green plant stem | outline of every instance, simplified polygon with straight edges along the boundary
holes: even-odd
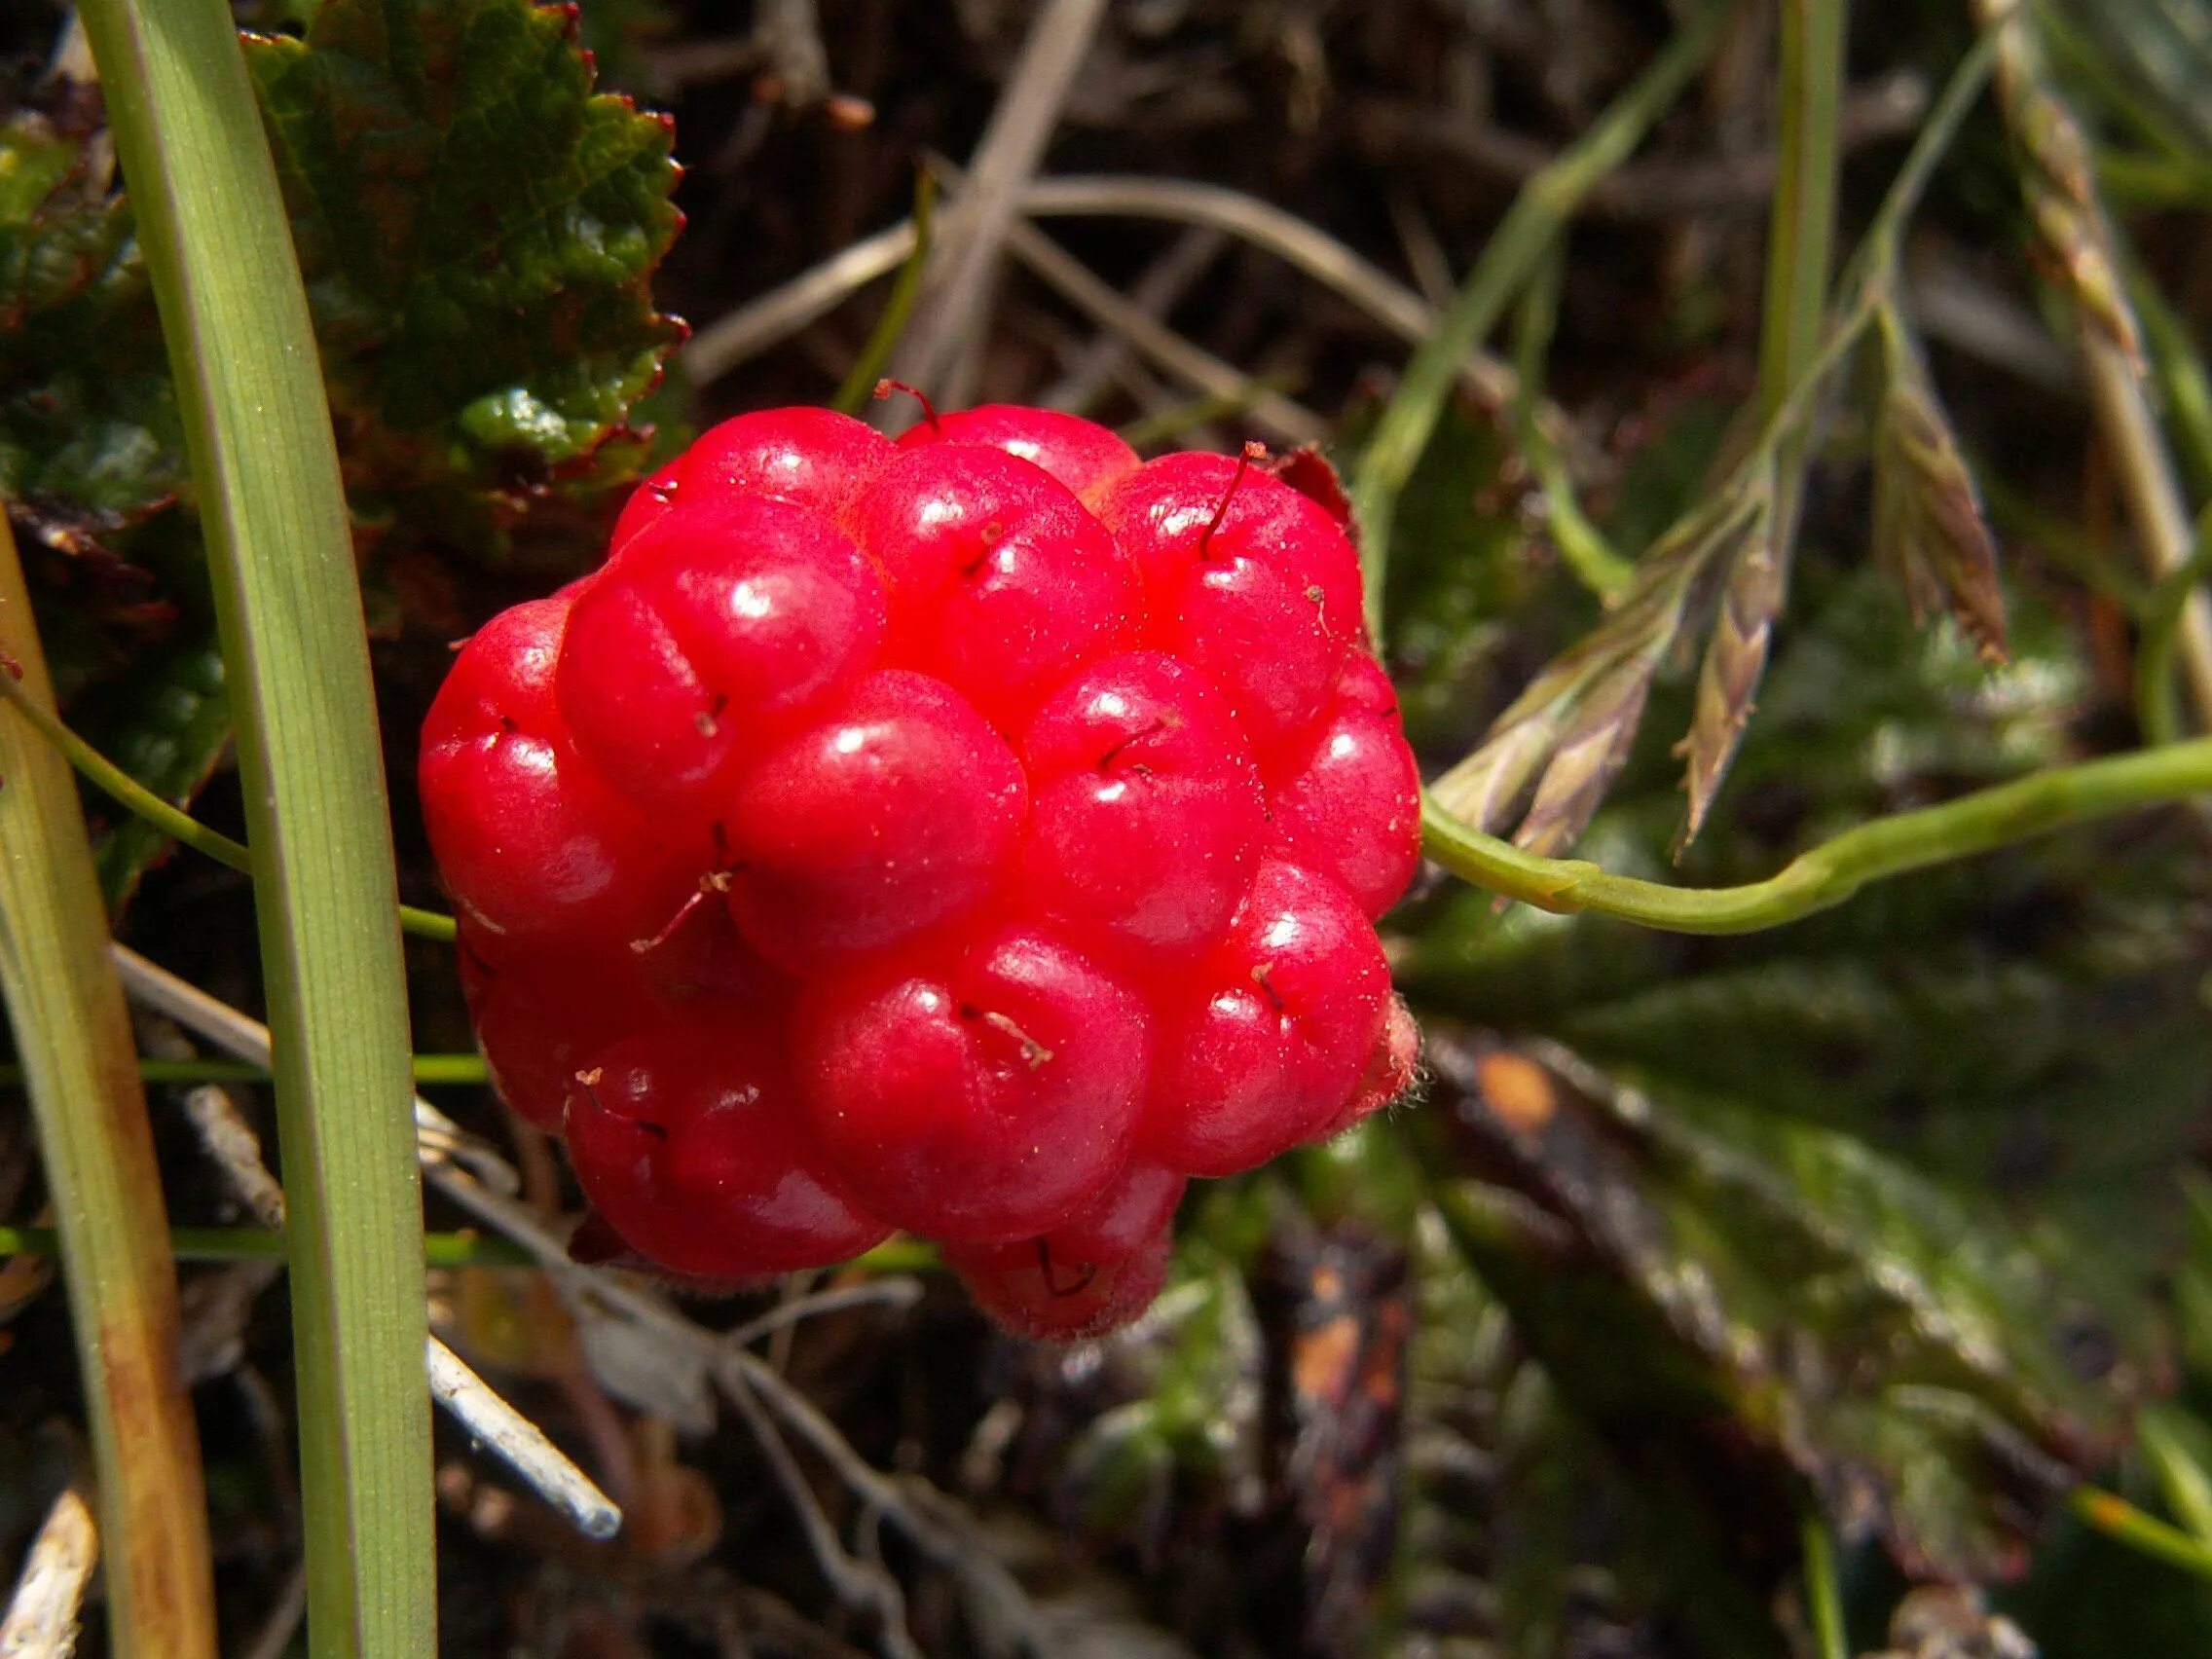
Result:
[[[203,1058],[170,1060],[144,1058],[137,1060],[137,1073],[142,1085],[186,1086],[208,1084],[265,1085],[273,1080],[269,1069],[250,1062]],[[418,1086],[482,1086],[489,1082],[488,1068],[481,1055],[473,1053],[418,1053],[412,1056],[414,1080]],[[24,1067],[0,1064],[0,1087],[21,1087],[25,1080]]]
[[[2197,492],[2212,491],[2212,378],[2187,324],[2139,264],[2132,269],[2129,289],[2169,420]]]
[[[410,1047],[391,840],[354,553],[311,319],[269,147],[230,10],[223,0],[87,0],[81,5],[166,341],[204,534],[218,626],[238,723],[286,1191],[310,1637],[316,1656],[428,1654],[436,1649],[434,1533],[420,1189],[407,1057]]]
[[[124,808],[180,843],[235,870],[251,874],[252,861],[248,847],[198,822],[178,806],[152,792],[82,738],[54,713],[26,694],[13,663],[0,659],[0,698],[16,707],[87,781]],[[449,942],[458,937],[453,917],[402,904],[398,910],[403,931]]]
[[[2212,1580],[2212,1548],[2184,1531],[2142,1511],[2118,1494],[2090,1486],[2077,1487],[2070,1499],[2070,1507],[2087,1526],[2140,1552],[2201,1578]]]
[[[283,1261],[286,1257],[285,1234],[267,1228],[212,1228],[175,1227],[167,1231],[168,1246],[176,1260],[198,1262]],[[428,1233],[424,1235],[424,1266],[431,1268],[538,1268],[535,1258],[512,1241],[493,1235],[470,1233]],[[55,1229],[37,1226],[0,1226],[0,1258],[22,1256],[51,1257],[62,1247]]]
[[[1567,237],[1564,233],[1550,243],[1526,284],[1515,322],[1514,354],[1516,381],[1510,411],[1519,447],[1541,491],[1549,534],[1563,560],[1583,585],[1604,601],[1619,597],[1635,579],[1635,565],[1620,555],[1582,510],[1567,460],[1538,418],[1546,361],[1557,319],[1558,303],[1564,275]]]
[[[2172,743],[2183,735],[2183,722],[2173,695],[2174,662],[2189,606],[2212,570],[2212,506],[2199,515],[2194,532],[2194,549],[2190,559],[2159,583],[2141,616],[2135,665],[2135,693],[2138,721],[2147,744]]]
[[[883,310],[862,350],[831,399],[831,408],[855,417],[868,404],[899,343],[905,333],[917,301],[932,240],[932,228],[938,186],[935,174],[926,167],[917,174],[911,213],[915,243],[899,273]]]
[[[1759,404],[1770,418],[1804,374],[1819,345],[1826,310],[1833,231],[1847,7],[1842,0],[1784,0],[1779,9],[1778,175],[1770,218],[1759,364]]]
[[[1800,1535],[1807,1611],[1819,1659],[1852,1659],[1839,1595],[1834,1549],[1825,1522],[1816,1509],[1808,1508],[1800,1520]]]
[[[1654,122],[1671,106],[1713,51],[1730,7],[1726,0],[1705,0],[1664,50],[1580,138],[1526,182],[1427,342],[1416,352],[1355,469],[1350,498],[1360,531],[1369,628],[1381,640],[1394,504],[1425,450],[1465,357],[1490,335],[1515,294],[1594,186],[1628,159]]]
[[[942,1268],[942,1260],[936,1246],[927,1240],[901,1234],[872,1248],[847,1265],[850,1269],[882,1275],[922,1272]]]
[[[216,1650],[211,1570],[201,1460],[190,1408],[177,1369],[178,1309],[159,1173],[142,1091],[131,1070],[132,1041],[123,992],[109,964],[106,915],[76,788],[67,768],[21,719],[0,712],[0,984],[28,1090],[44,1173],[56,1220],[97,1474],[111,1640],[118,1651],[210,1659]],[[27,702],[50,703],[52,693],[14,540],[0,512],[0,645],[18,666]]]
[[[1544,859],[1464,826],[1424,795],[1422,815],[1423,847],[1432,860],[1476,886],[1560,913],[1592,911],[1666,931],[1712,935],[1739,934],[1776,927],[1839,904],[1872,882],[1982,853],[2093,819],[2212,793],[2212,739],[2200,739],[2053,769],[1969,794],[1952,801],[1862,824],[1801,855],[1764,882],[1700,891],[1616,875],[1587,861]]]
[[[2160,582],[2183,580],[2171,649],[2177,657],[2197,729],[2212,728],[2212,602],[2199,583],[2186,580],[2195,539],[2159,426],[2134,363],[2117,347],[2085,323],[2083,333],[2083,365],[2092,403],[2150,572]]]
[[[1759,361],[1759,404],[1770,420],[1806,377],[1819,351],[1828,304],[1839,155],[1839,128],[1848,8],[1844,0],[1783,0],[1779,10],[1778,141],[1779,171],[1769,226]],[[1778,445],[1778,470],[1784,482],[1774,508],[1775,556],[1786,561],[1794,536],[1799,476],[1809,434],[1800,427]]]

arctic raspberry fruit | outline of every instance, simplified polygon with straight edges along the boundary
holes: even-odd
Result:
[[[1144,464],[1111,432],[1056,412],[1000,406],[930,416],[895,445],[849,418],[803,408],[745,416],[715,428],[633,494],[601,571],[492,620],[463,647],[424,729],[420,781],[434,853],[461,915],[464,990],[497,1084],[519,1113],[565,1135],[593,1214],[577,1251],[641,1259],[694,1281],[736,1282],[850,1258],[898,1227],[936,1239],[979,1305],[1014,1332],[1052,1341],[1098,1335],[1138,1315],[1165,1278],[1172,1216],[1189,1177],[1229,1175],[1346,1126],[1406,1091],[1419,1049],[1372,925],[1408,885],[1418,860],[1419,777],[1362,624],[1357,560],[1336,515],[1246,456],[1177,455]]]

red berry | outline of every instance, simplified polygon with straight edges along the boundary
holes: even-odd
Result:
[[[762,953],[794,969],[891,945],[971,907],[992,890],[1009,866],[1027,807],[1021,765],[1001,738],[943,682],[908,672],[882,671],[861,682],[839,708],[747,769],[721,800],[719,818],[734,867],[728,900],[742,931]]]
[[[1064,414],[998,406],[934,418],[895,447],[856,421],[811,409],[749,415],[717,426],[631,497],[602,571],[491,621],[461,654],[424,725],[420,776],[433,852],[461,913],[464,990],[495,1078],[518,1113],[565,1131],[594,1216],[574,1249],[715,1284],[842,1259],[899,1226],[938,1239],[985,1310],[1021,1334],[1071,1341],[1134,1319],[1161,1285],[1185,1177],[1232,1173],[1346,1125],[1407,1091],[1419,1047],[1370,922],[1402,893],[1418,859],[1418,774],[1362,626],[1357,560],[1340,519],[1244,459],[1184,455],[1142,466],[1112,433]]]
[[[1300,493],[1235,460],[1187,453],[1148,463],[1108,492],[1098,511],[1138,565],[1146,581],[1155,636],[1161,645],[1206,672],[1226,694],[1264,757],[1293,740],[1320,715],[1348,649],[1364,642],[1356,552],[1324,510]]]
[[[940,443],[982,446],[1000,450],[1037,465],[1088,503],[1141,464],[1135,452],[1115,433],[1087,420],[1064,412],[1001,404],[940,415],[908,430],[900,440],[902,448]]]
[[[1165,1283],[1171,1250],[1170,1235],[1162,1229],[1128,1258],[1101,1264],[1060,1262],[1045,1238],[993,1246],[947,1247],[943,1254],[977,1303],[997,1322],[1014,1335],[1040,1342],[1074,1343],[1100,1337],[1135,1319],[1150,1306]]]
[[[1356,1088],[1341,1112],[1310,1138],[1326,1140],[1346,1131],[1377,1112],[1404,1101],[1418,1082],[1420,1032],[1403,999],[1391,996],[1386,1014],[1385,1024]]]
[[[1173,657],[1150,652],[1110,657],[1060,689],[1029,727],[1022,752],[1034,798],[1020,874],[1022,901],[1064,924],[1087,944],[1186,955],[1217,940],[1248,885],[1254,852],[1266,823],[1263,796],[1247,746],[1226,705],[1202,676]]]
[[[586,1196],[614,1231],[642,1254],[682,1273],[735,1281],[842,1261],[878,1243],[890,1230],[861,1210],[826,1171],[793,1093],[776,1032],[692,1012],[641,1026],[590,1059],[571,1080],[565,1127]]]
[[[679,463],[679,499],[759,498],[833,514],[894,452],[891,443],[862,422],[830,410],[796,407],[741,415],[702,433]]]
[[[877,1213],[901,1227],[940,1238],[995,1242],[1047,1233],[1088,1206],[1123,1167],[1143,1091],[1149,1036],[1147,1016],[1135,997],[1076,952],[1039,934],[1004,931],[946,960],[894,966],[829,981],[805,997],[798,1022],[799,1066],[816,1128],[845,1177]]]
[[[636,796],[676,805],[693,797],[740,754],[757,754],[772,734],[859,674],[879,651],[887,627],[886,603],[874,568],[849,540],[816,515],[776,500],[711,496],[674,505],[637,535],[624,551],[619,580],[600,582],[577,599],[562,649],[556,682],[561,712],[577,747],[608,782]]]
[[[637,487],[625,502],[616,520],[609,541],[610,557],[619,553],[639,534],[672,508],[678,492],[682,459],[664,465]]]
[[[1289,864],[1265,863],[1227,939],[1162,1011],[1158,1057],[1139,1143],[1142,1154],[1192,1175],[1222,1176],[1254,1166],[1317,1134],[1333,1120],[1355,1088],[1383,1025],[1390,977],[1374,931],[1349,896],[1335,881]]]
[[[1056,1261],[1100,1265],[1124,1260],[1166,1232],[1187,1188],[1188,1178],[1159,1165],[1132,1160],[1116,1179],[1086,1210],[1044,1236]]]
[[[1083,662],[1131,639],[1142,600],[1135,569],[1097,522],[1064,487],[1029,462],[992,449],[938,443],[903,454],[876,475],[846,514],[855,536],[882,565],[901,614],[891,660],[939,676],[965,695],[1004,731],[1016,731],[1042,697]]]
[[[655,824],[608,790],[581,762],[569,743],[553,698],[554,665],[574,595],[572,591],[516,607],[494,618],[463,646],[424,723],[418,782],[433,854],[458,907],[487,935],[526,938],[595,935],[629,939],[653,932],[658,918],[672,913],[695,879],[684,864],[698,843],[679,825]]]
[[[1348,665],[1339,684],[1337,701],[1314,729],[1278,762],[1268,795],[1275,847],[1283,857],[1333,876],[1350,892],[1370,917],[1380,917],[1403,895],[1419,864],[1419,774],[1404,736],[1393,690],[1379,666],[1363,653]]]

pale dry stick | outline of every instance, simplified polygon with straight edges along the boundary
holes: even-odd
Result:
[[[811,105],[827,95],[830,87],[827,56],[813,0],[762,0],[756,8],[756,39],[782,83],[782,101],[792,105]]]
[[[581,1470],[433,1335],[426,1342],[425,1371],[431,1394],[459,1422],[588,1537],[608,1538],[620,1528],[621,1512]],[[129,994],[238,1057],[266,1065],[272,1049],[267,1028],[119,944],[113,954]],[[284,1225],[283,1194],[262,1161],[258,1140],[220,1089],[200,1090],[195,1124],[236,1188],[267,1225]],[[432,1171],[456,1167],[445,1146],[425,1147],[425,1166]],[[460,1131],[425,1102],[416,1100],[418,1115],[427,1112],[458,1138]]]
[[[493,1179],[480,1179],[476,1169],[449,1157],[426,1156],[424,1174],[444,1196],[535,1255],[564,1294],[591,1302],[692,1348],[714,1372],[735,1363],[764,1395],[791,1386],[751,1353],[730,1347],[732,1337],[706,1331],[658,1298],[612,1274],[576,1264],[536,1212],[511,1196],[521,1185],[514,1169],[488,1151],[474,1162],[494,1164]],[[122,946],[114,947],[120,973],[130,993],[236,1057],[266,1063],[269,1040],[266,1026]],[[898,1490],[860,1461],[830,1424],[817,1415],[800,1430],[852,1485],[864,1470],[875,1498]],[[958,1566],[956,1544],[903,1508],[892,1518],[943,1565]],[[810,1312],[854,1305],[855,1299],[829,1292],[808,1300]],[[842,1447],[841,1456],[821,1443],[821,1435]],[[534,1472],[516,1466],[542,1493]],[[550,1457],[567,1461],[548,1444]]]
[[[867,1464],[804,1395],[757,1355],[692,1322],[659,1297],[615,1273],[575,1263],[539,1214],[517,1199],[491,1190],[451,1163],[424,1171],[446,1198],[535,1257],[562,1295],[575,1305],[593,1306],[690,1351],[704,1364],[725,1395],[742,1382],[822,1457],[856,1497],[890,1521],[935,1565],[964,1584],[974,1608],[985,1611],[1005,1629],[1027,1635],[1042,1629],[1024,1592],[997,1563],[978,1554],[958,1533],[923,1511],[917,1496]]]
[[[808,326],[866,285],[898,269],[912,253],[917,237],[913,221],[907,217],[842,249],[828,260],[700,329],[677,353],[678,364],[692,383],[705,385]]]
[[[129,995],[142,1006],[193,1030],[232,1056],[265,1067],[271,1065],[272,1051],[268,1028],[122,944],[112,946],[113,959]],[[426,1165],[452,1159],[477,1170],[489,1183],[514,1190],[515,1172],[492,1148],[461,1127],[418,1093],[413,1102],[420,1150]]]
[[[1245,193],[1204,182],[1105,174],[1054,176],[1034,181],[1023,194],[1022,209],[1029,217],[1131,217],[1214,226],[1275,255],[1333,291],[1408,344],[1423,344],[1435,330],[1439,311],[1410,288],[1343,242],[1299,216]],[[1503,408],[1512,397],[1517,382],[1508,364],[1479,350],[1466,356],[1461,369],[1462,386],[1489,407]]]
[[[1034,176],[1105,10],[1107,0],[1045,0],[969,166],[967,182],[947,208],[925,266],[914,320],[893,355],[892,374],[954,406],[967,401],[974,380],[984,322],[992,305],[1000,261],[1018,217],[1023,187]]]
[[[1132,217],[1216,228],[1280,258],[1346,300],[1404,342],[1419,345],[1433,333],[1439,312],[1420,295],[1327,233],[1270,203],[1219,185],[1129,175],[1066,175],[1034,180],[1021,192],[1021,211],[1032,217]],[[897,269],[911,253],[916,236],[910,218],[892,225],[701,329],[678,355],[683,371],[697,384],[709,383],[825,315],[860,289]],[[1502,409],[1510,403],[1518,384],[1510,366],[1479,348],[1461,365],[1461,387],[1489,409]],[[1537,417],[1558,443],[1571,432],[1571,424],[1556,404],[1540,402]]]
[[[75,1652],[83,1596],[99,1557],[99,1540],[93,1516],[83,1491],[73,1482],[55,1499],[31,1546],[0,1628],[0,1659],[68,1659]]]
[[[905,1621],[904,1596],[896,1579],[880,1564],[861,1560],[848,1550],[820,1503],[778,1428],[748,1384],[741,1380],[723,1391],[742,1416],[806,1534],[811,1551],[838,1598],[849,1605],[869,1609],[876,1618],[882,1649],[893,1659],[923,1659]]]
[[[1028,222],[1018,219],[1007,228],[1006,247],[1025,268],[1098,324],[1124,337],[1137,353],[1206,395],[1235,401],[1254,425],[1278,440],[1294,445],[1319,443],[1330,427],[1318,415],[1275,391],[1153,318]]]
[[[1145,269],[1128,290],[1127,300],[1146,314],[1161,322],[1218,259],[1229,241],[1225,233],[1210,227],[1190,227]],[[1130,348],[1124,337],[1108,330],[1088,344],[1075,357],[1065,373],[1037,397],[1041,407],[1080,411],[1092,403],[1127,360]]]
[[[613,1537],[623,1522],[620,1509],[523,1414],[495,1392],[434,1335],[426,1346],[426,1367],[431,1393],[479,1442],[516,1472],[587,1537],[602,1540]]]
[[[882,1306],[901,1312],[912,1308],[923,1294],[919,1280],[904,1275],[889,1275],[857,1284],[831,1287],[793,1298],[730,1330],[720,1340],[729,1346],[743,1347],[763,1337],[824,1314],[864,1307]]]

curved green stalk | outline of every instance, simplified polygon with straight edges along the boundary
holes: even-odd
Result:
[[[1834,1548],[1825,1521],[1817,1509],[1808,1508],[1799,1522],[1807,1616],[1820,1659],[1852,1659],[1840,1600]]]
[[[1818,349],[1827,306],[1839,146],[1839,129],[1847,6],[1843,0],[1784,0],[1779,12],[1778,147],[1781,163],[1771,213],[1760,345],[1759,388],[1762,411],[1771,417],[1804,376]]]
[[[253,866],[248,847],[200,823],[178,806],[152,792],[76,733],[54,713],[27,695],[18,682],[18,666],[0,654],[0,699],[14,705],[48,742],[54,746],[86,780],[124,808],[176,841],[235,870],[250,875]],[[449,942],[458,937],[453,917],[404,904],[398,906],[401,927],[405,932]]]
[[[247,1227],[212,1228],[179,1227],[168,1230],[167,1243],[176,1260],[198,1262],[285,1261],[285,1234],[271,1229]],[[536,1270],[540,1265],[528,1251],[502,1236],[470,1233],[431,1233],[424,1235],[424,1263],[426,1268],[505,1268]],[[61,1245],[55,1229],[36,1226],[0,1226],[0,1257],[55,1255]]]
[[[160,1180],[123,992],[109,964],[106,914],[77,793],[67,768],[19,718],[0,712],[0,985],[25,1076],[43,1168],[56,1220],[96,1465],[112,1641],[118,1651],[210,1659],[215,1650],[213,1595],[201,1461],[190,1407],[177,1370],[177,1300]],[[20,667],[27,702],[52,698],[15,545],[0,512],[0,646]]]
[[[1379,641],[1382,636],[1382,598],[1395,502],[1424,453],[1465,356],[1489,336],[1514,295],[1592,189],[1626,160],[1706,60],[1731,7],[1727,0],[1706,0],[1667,47],[1579,139],[1526,182],[1431,336],[1414,356],[1357,465],[1351,491],[1355,521],[1360,525],[1369,627]]]
[[[2077,1487],[2070,1499],[2070,1508],[2091,1528],[2142,1553],[2200,1578],[2212,1579],[2212,1549],[2189,1533],[2144,1512],[2116,1493],[2091,1486]]]
[[[2135,669],[2135,699],[2138,721],[2147,744],[2168,744],[2183,736],[2183,724],[2174,694],[2174,664],[2189,605],[2212,571],[2212,506],[2198,515],[2194,534],[2195,549],[2188,561],[2159,581],[2140,621]]]
[[[1997,848],[2089,820],[2212,793],[2212,739],[2200,739],[2049,770],[1934,806],[1880,819],[1844,832],[1800,856],[1764,882],[1700,891],[1616,875],[1588,861],[1545,859],[1460,824],[1424,794],[1422,809],[1423,845],[1429,858],[1474,885],[1558,913],[1596,912],[1665,931],[1710,935],[1741,934],[1780,926],[1843,903],[1870,883]]]
[[[176,1059],[140,1058],[135,1066],[142,1085],[188,1086],[206,1084],[265,1085],[273,1080],[268,1069],[248,1061],[203,1058]],[[485,1086],[489,1081],[488,1067],[480,1053],[415,1053],[411,1058],[416,1086]],[[0,1087],[22,1087],[25,1073],[21,1066],[0,1064]]]
[[[169,350],[205,538],[245,792],[286,1190],[311,1636],[315,1655],[420,1655],[436,1649],[431,1473],[419,1192],[394,866],[357,575],[314,338],[269,147],[225,0],[86,0],[82,6]]]
[[[1517,380],[1509,411],[1519,448],[1541,492],[1550,538],[1564,561],[1582,585],[1608,604],[1626,593],[1636,576],[1635,563],[1619,554],[1581,507],[1566,457],[1538,419],[1547,357],[1554,333],[1566,260],[1567,238],[1564,233],[1551,241],[1526,283],[1515,323],[1512,356]]]

